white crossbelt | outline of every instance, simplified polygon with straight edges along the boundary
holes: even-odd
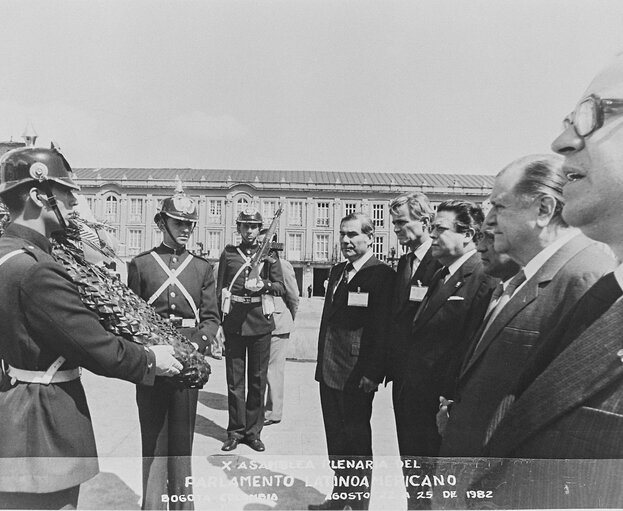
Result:
[[[192,297],[188,291],[179,280],[178,277],[182,272],[190,263],[193,256],[189,254],[189,255],[180,265],[177,269],[173,270],[169,269],[163,260],[156,252],[152,251],[151,254],[168,277],[167,279],[149,299],[147,302],[150,305],[160,296],[169,285],[175,285],[185,298],[191,307],[195,316],[196,321],[200,322],[199,312],[195,303]]]

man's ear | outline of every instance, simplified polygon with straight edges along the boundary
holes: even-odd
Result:
[[[555,213],[556,209],[556,199],[549,195],[544,195],[538,199],[539,202],[538,207],[539,207],[537,220],[537,224],[541,227],[547,226],[550,222]]]
[[[471,228],[469,228],[464,232],[465,236],[465,244],[467,244],[472,241],[474,241],[474,237],[476,232],[475,229]]]
[[[41,190],[35,187],[34,187],[29,190],[29,197],[31,201],[39,207],[43,208],[47,202],[47,199]]]

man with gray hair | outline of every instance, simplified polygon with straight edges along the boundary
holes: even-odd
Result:
[[[331,498],[319,504],[311,504],[308,509],[368,509],[371,478],[372,444],[370,421],[374,394],[385,373],[385,354],[390,321],[391,301],[395,274],[391,268],[373,255],[374,226],[367,214],[353,213],[343,218],[340,224],[340,243],[342,254],[348,260],[334,266],[330,273],[320,327],[315,378],[319,383],[320,395],[329,459],[336,476]],[[357,485],[348,482],[354,475],[363,484]]]
[[[487,227],[493,230],[495,251],[508,255],[523,268],[509,281],[503,292],[493,297],[481,326],[472,337],[471,344],[458,376],[458,388],[443,437],[440,455],[452,457],[482,457],[488,424],[501,400],[513,387],[530,354],[538,345],[540,337],[551,331],[560,317],[569,310],[597,279],[613,268],[614,260],[600,248],[575,229],[568,226],[561,214],[564,203],[562,189],[566,180],[562,171],[562,158],[555,155],[532,155],[515,160],[496,176],[491,196],[492,207],[487,217]]]
[[[543,340],[513,390],[504,399],[489,427],[492,434],[486,446],[485,454],[499,458],[544,458],[527,463],[505,460],[489,465],[488,472],[475,488],[497,488],[487,504],[507,508],[589,508],[620,508],[623,501],[621,470],[623,455],[623,344],[620,339],[623,328],[623,266],[619,265],[614,271],[604,275],[560,322],[554,333]],[[597,75],[572,113],[565,118],[563,131],[552,145],[553,150],[564,156],[564,172],[568,181],[564,189],[563,219],[591,238],[608,245],[619,261],[623,261],[623,209],[620,204],[623,190],[623,55],[621,54]],[[522,491],[521,484],[507,484],[513,481],[525,481],[530,477],[530,487]]]

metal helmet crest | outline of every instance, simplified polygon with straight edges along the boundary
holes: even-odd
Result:
[[[184,193],[180,182],[178,182],[174,195],[163,200],[162,205],[159,212],[155,215],[154,220],[157,224],[161,220],[163,215],[179,220],[185,221],[196,222],[198,221],[198,210],[196,201]]]

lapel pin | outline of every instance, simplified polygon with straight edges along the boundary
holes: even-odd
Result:
[[[456,283],[455,287],[457,288],[461,286],[462,285],[462,281],[461,283],[460,281]]]

